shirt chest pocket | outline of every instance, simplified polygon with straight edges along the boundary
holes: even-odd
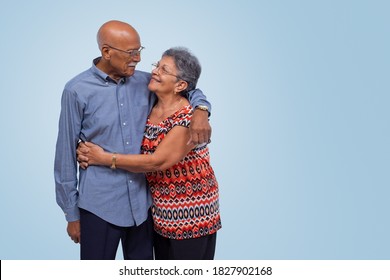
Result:
[[[120,118],[119,117],[118,105],[115,99],[107,99],[99,103],[94,103],[93,106],[89,106],[85,109],[84,113],[84,117],[82,123],[82,130],[89,131],[88,135],[96,131],[101,132],[105,130],[111,130],[114,126],[118,126]]]

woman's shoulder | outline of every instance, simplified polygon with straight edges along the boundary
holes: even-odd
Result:
[[[191,105],[185,105],[173,114],[170,119],[170,122],[173,126],[178,125],[185,126],[189,126],[191,119],[193,111],[193,109]]]
[[[179,118],[184,116],[187,115],[192,115],[193,111],[193,107],[189,104],[187,105],[186,105],[179,109],[174,115],[176,118]]]

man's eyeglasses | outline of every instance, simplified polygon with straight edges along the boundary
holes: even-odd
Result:
[[[161,66],[160,67],[159,62],[157,62],[152,64],[152,71],[157,70],[157,71],[159,74],[170,75],[175,77],[180,80],[183,79],[180,76],[173,74],[168,70],[166,69],[165,65]]]
[[[140,55],[142,50],[145,49],[142,45],[139,49],[129,50],[128,51],[116,48],[109,45],[106,45],[110,48],[127,54],[132,57],[138,56]]]

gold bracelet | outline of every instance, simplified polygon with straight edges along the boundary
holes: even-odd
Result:
[[[117,153],[114,152],[112,155],[112,161],[110,169],[111,168],[112,169],[116,169],[116,158],[117,160],[116,155]]]

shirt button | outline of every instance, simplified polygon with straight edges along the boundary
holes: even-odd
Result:
[[[121,103],[120,106],[123,106],[123,103]]]
[[[126,122],[124,122],[123,125],[124,127],[126,124]]]
[[[131,180],[129,180],[129,183],[133,183],[133,181]]]
[[[126,142],[126,145],[129,145],[129,142]]]

